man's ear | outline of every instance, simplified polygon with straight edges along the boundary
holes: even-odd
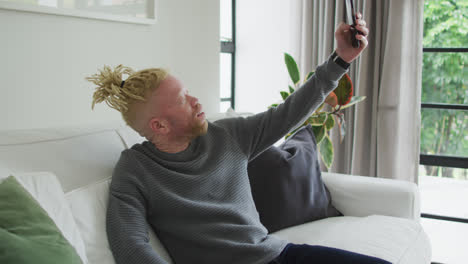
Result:
[[[155,135],[165,135],[169,133],[170,129],[168,126],[168,122],[166,120],[155,117],[149,121],[150,130],[151,129]]]

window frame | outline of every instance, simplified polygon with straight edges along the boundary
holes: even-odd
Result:
[[[464,157],[443,155],[434,155],[420,154],[420,160],[419,164],[422,165],[436,166],[457,168],[461,168],[468,169],[468,157]],[[421,102],[421,109],[445,109],[459,111],[468,111],[468,105],[460,104],[434,103],[425,103]],[[425,218],[441,220],[463,223],[468,223],[468,219],[464,218],[456,217],[452,217],[434,214],[421,213],[421,217]],[[446,52],[457,53],[461,52],[465,53],[468,52],[468,48],[423,48],[423,53],[427,53],[431,52],[433,53]]]
[[[235,0],[231,0],[232,10],[232,40],[230,41],[220,41],[221,53],[224,53],[231,54],[231,97],[227,97],[223,98],[220,99],[221,102],[230,102],[232,107],[230,108],[235,109],[235,68],[236,62],[235,57],[236,51],[235,47],[236,41],[236,2]]]

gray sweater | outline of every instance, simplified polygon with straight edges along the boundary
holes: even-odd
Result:
[[[152,227],[176,264],[266,264],[279,255],[288,242],[268,233],[266,229],[261,223],[252,196],[247,171],[248,162],[304,121],[324,100],[330,91],[334,89],[345,70],[330,60],[316,68],[315,75],[311,78],[282,104],[265,112],[245,118],[224,119],[209,124],[207,134],[192,141],[186,150],[173,154],[161,152],[150,142],[146,141],[122,152],[113,174],[107,213],[107,233],[110,246],[117,263],[133,264],[166,263],[149,245],[148,225]]]

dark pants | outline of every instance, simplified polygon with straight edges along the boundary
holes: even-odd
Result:
[[[332,264],[336,263],[341,264],[392,264],[389,262],[378,258],[352,252],[340,249],[322,246],[315,246],[303,244],[301,245],[289,243],[279,256],[268,264]]]

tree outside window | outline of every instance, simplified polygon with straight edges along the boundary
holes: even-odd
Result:
[[[463,107],[468,105],[468,70],[467,66],[468,56],[468,0],[458,1],[448,1],[433,0],[424,2],[424,33],[423,44],[424,48],[423,59],[422,90],[422,99],[423,107],[421,111],[421,154],[464,157],[468,157],[468,119],[467,110],[459,109],[441,109],[424,107],[424,103],[437,103],[456,105]],[[420,175],[437,176],[468,180],[467,169],[420,165]],[[442,48],[438,50],[433,48]]]

